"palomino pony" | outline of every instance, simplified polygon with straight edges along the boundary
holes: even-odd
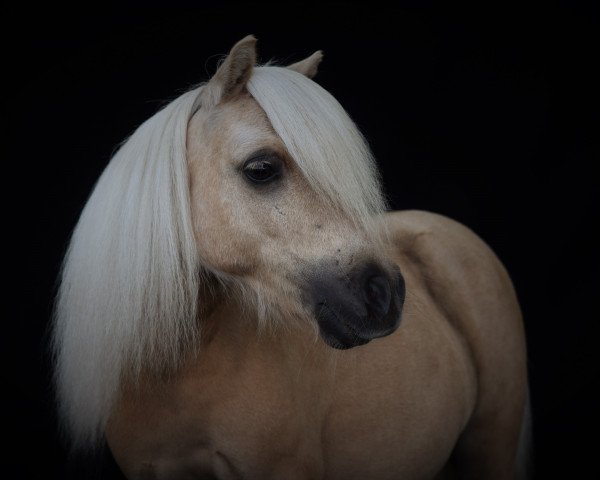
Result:
[[[129,479],[426,479],[439,478],[498,479],[521,478],[526,451],[527,378],[524,334],[518,303],[507,273],[490,249],[466,227],[439,215],[415,211],[386,213],[375,164],[362,135],[335,99],[311,80],[323,55],[319,52],[287,68],[272,66],[255,67],[255,39],[250,35],[236,44],[210,81],[176,99],[138,128],[110,161],[83,211],[66,255],[57,303],[54,336],[57,393],[63,420],[75,449],[94,449],[106,441],[122,470]]]

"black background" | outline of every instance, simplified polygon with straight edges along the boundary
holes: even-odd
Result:
[[[592,170],[598,162],[598,16],[590,9],[573,2],[533,4],[457,7],[453,1],[443,6],[417,1],[386,8],[369,3],[356,5],[278,4],[266,7],[257,4],[149,2],[116,7],[42,9],[30,3],[5,12],[3,37],[4,99],[3,132],[8,133],[7,175],[3,175],[5,206],[11,227],[5,233],[7,261],[17,267],[6,304],[9,333],[4,339],[9,356],[3,370],[9,406],[5,410],[12,428],[7,435],[9,463],[16,463],[19,478],[78,478],[87,474],[79,467],[67,467],[67,457],[56,430],[45,345],[57,271],[70,233],[90,191],[117,144],[163,104],[213,73],[220,56],[249,32],[258,36],[260,60],[296,61],[321,48],[326,55],[316,79],[340,101],[366,135],[380,163],[387,194],[394,209],[419,208],[446,214],[470,226],[492,246],[511,272],[524,311],[528,340],[534,419],[536,477],[591,478],[598,473],[598,367],[598,226],[598,175]],[[104,467],[103,478],[119,478],[113,468]]]

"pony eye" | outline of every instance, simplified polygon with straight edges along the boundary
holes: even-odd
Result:
[[[247,179],[256,184],[263,184],[271,182],[280,176],[281,164],[277,157],[270,155],[266,156],[262,155],[257,157],[253,157],[246,161],[243,167],[243,171]]]

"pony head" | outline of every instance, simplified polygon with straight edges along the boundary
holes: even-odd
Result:
[[[229,284],[233,282],[248,293],[262,324],[287,323],[291,318],[314,317],[325,341],[335,348],[349,348],[390,333],[397,325],[403,292],[401,277],[380,255],[381,249],[376,237],[374,219],[385,210],[373,158],[361,134],[337,101],[309,77],[316,73],[322,54],[317,52],[305,60],[286,68],[272,66],[255,67],[255,38],[247,37],[237,44],[198,97],[196,104],[199,108],[189,123],[187,151],[190,175],[192,220],[201,264]]]
[[[99,180],[77,223],[63,266],[55,316],[54,343],[58,396],[63,416],[76,445],[92,444],[100,437],[123,380],[137,379],[143,373],[174,372],[184,359],[202,346],[202,322],[210,316],[211,307],[220,302],[236,302],[257,327],[284,327],[291,324],[314,325],[327,345],[340,349],[356,347],[397,329],[404,298],[404,282],[398,269],[382,255],[382,232],[377,219],[386,210],[375,163],[364,139],[341,105],[312,79],[323,56],[320,52],[288,67],[268,66],[256,67],[255,38],[250,35],[236,44],[209,82],[181,96],[140,126],[116,153]]]

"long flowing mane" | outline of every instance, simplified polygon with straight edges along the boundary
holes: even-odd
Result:
[[[100,178],[82,213],[71,239],[62,269],[55,311],[53,343],[58,401],[65,425],[75,447],[93,446],[100,440],[123,377],[136,378],[143,371],[173,371],[198,344],[201,324],[198,318],[198,293],[204,269],[200,263],[192,227],[186,152],[187,127],[202,86],[184,94],[142,124],[117,152]],[[246,88],[266,113],[272,125],[314,190],[337,204],[361,226],[385,208],[374,161],[367,145],[359,131],[340,105],[328,92],[301,74],[279,67],[256,67]]]

